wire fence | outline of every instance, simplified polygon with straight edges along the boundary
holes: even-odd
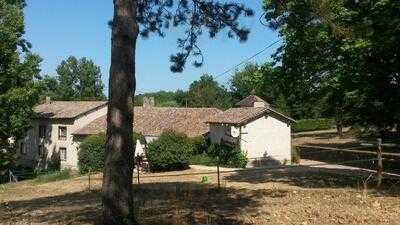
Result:
[[[144,180],[161,178],[166,179],[174,177],[193,176],[201,176],[200,182],[207,182],[209,176],[214,176],[218,179],[216,182],[219,188],[222,183],[230,180],[225,179],[224,181],[222,176],[235,173],[247,173],[278,170],[280,169],[309,168],[320,169],[316,172],[327,172],[336,173],[341,175],[351,170],[354,175],[357,171],[361,180],[372,174],[378,181],[383,179],[394,180],[400,180],[400,173],[391,173],[383,170],[382,162],[400,164],[400,154],[396,153],[384,153],[380,151],[375,152],[319,146],[301,145],[296,148],[302,148],[300,156],[304,159],[323,159],[306,165],[287,165],[279,163],[277,159],[281,159],[289,155],[270,155],[260,158],[249,158],[253,163],[252,168],[239,169],[231,168],[224,168],[220,169],[220,165],[210,169],[202,171],[188,172],[183,171],[175,174],[154,174],[147,172],[141,172],[137,169],[133,176],[133,182],[139,184]],[[49,173],[45,171],[26,171],[28,170],[14,171],[9,170],[7,175],[2,178],[7,177],[6,182],[14,182],[22,180],[34,178],[43,174]],[[88,189],[91,190],[94,184],[102,179],[102,177],[91,172],[86,175],[88,182]],[[342,152],[354,154],[357,157],[345,157],[329,156],[330,153]]]
[[[348,166],[342,166],[345,165],[354,165],[354,163],[376,162],[380,158],[369,158],[371,159],[351,160],[338,162],[341,166],[338,164],[328,164],[323,162],[319,162],[308,165],[277,165],[271,166],[265,165],[260,167],[246,168],[241,169],[235,168],[223,168],[223,170],[217,170],[207,171],[186,172],[182,171],[178,173],[171,174],[159,173],[155,174],[151,173],[134,173],[133,182],[139,185],[142,183],[166,181],[175,180],[185,181],[180,179],[184,177],[199,177],[198,181],[203,183],[208,181],[209,176],[213,176],[216,179],[217,187],[226,186],[229,181],[235,181],[235,179],[226,178],[230,176],[230,175],[235,176],[235,174],[248,174],[261,172],[272,173],[277,170],[288,171],[289,174],[291,169],[304,169],[303,173],[307,176],[308,173],[311,176],[325,175],[328,174],[332,176],[340,176],[345,179],[349,178],[358,180],[364,183],[372,182],[379,179],[379,176],[386,181],[397,185],[400,181],[400,174],[388,173],[384,172],[380,174],[378,170],[371,170]],[[102,180],[102,177],[97,174],[90,173],[87,174],[88,180],[88,189],[90,190],[94,188],[93,184]],[[375,177],[377,179],[371,179]]]

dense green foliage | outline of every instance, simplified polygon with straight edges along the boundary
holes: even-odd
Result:
[[[175,96],[176,96],[175,92],[171,91],[157,91],[159,92],[154,92],[142,94],[139,94],[135,96],[134,103],[136,106],[140,106],[143,105],[143,97],[154,97],[155,101],[155,106],[162,107],[176,107],[180,105],[176,102],[176,100]]]
[[[39,183],[44,183],[51,182],[68,179],[72,177],[71,170],[69,169],[63,169],[65,170],[57,171],[50,171],[43,174],[38,175],[34,180],[34,182]]]
[[[189,106],[196,107],[214,107],[224,109],[228,109],[231,105],[231,98],[228,92],[224,87],[219,85],[217,81],[210,75],[205,74],[200,77],[200,80],[194,82],[190,85],[189,90],[187,94],[187,101]]]
[[[187,169],[189,165],[189,159],[192,152],[192,146],[190,143],[188,138],[183,134],[176,133],[172,131],[166,131],[156,140],[148,144],[146,152],[146,155],[149,163],[149,167],[152,172],[178,170]]]
[[[208,149],[210,145],[210,141],[209,139],[202,136],[197,136],[199,137],[195,137],[189,138],[189,144],[191,145],[192,151],[192,152],[194,155],[203,153],[208,151]]]
[[[100,134],[94,135],[88,137],[84,139],[80,145],[80,149],[78,153],[78,167],[81,174],[85,174],[89,172],[101,171],[104,166],[104,158],[106,139],[105,134]]]
[[[312,110],[322,111],[321,108],[334,115],[338,128],[342,127],[344,122],[357,123],[366,127],[372,126],[382,132],[391,130],[399,124],[400,113],[400,79],[399,75],[400,65],[399,61],[400,19],[400,2],[395,0],[353,1],[348,0],[342,1],[326,0],[322,1],[304,0],[289,0],[285,1],[265,0],[266,18],[271,28],[278,30],[284,41],[283,47],[279,48],[274,57],[275,62],[281,65],[282,77],[286,84],[285,88],[290,89],[297,102],[303,106],[310,105]],[[286,102],[291,106],[291,95],[285,97]]]
[[[217,166],[218,164],[218,158],[212,156],[206,153],[201,153],[203,154],[195,154],[190,157],[190,164],[192,165],[196,165],[213,166]]]
[[[307,119],[297,120],[297,121],[293,126],[292,131],[295,132],[311,131],[320,130],[330,129],[334,128],[335,124],[335,123],[334,119],[323,118],[319,118],[317,119]]]
[[[208,150],[208,155],[213,156],[211,157],[219,159],[219,161],[220,165],[228,167],[232,167],[245,168],[247,163],[247,159],[246,156],[241,150],[238,146],[232,146],[224,144],[211,144],[209,149]]]
[[[57,77],[45,76],[42,81],[42,85],[45,93],[44,94],[51,97],[56,100],[106,100],[103,92],[104,86],[101,79],[101,72],[99,66],[95,65],[93,61],[86,58],[77,59],[75,56],[71,56],[67,59],[62,61],[60,65],[57,68]]]
[[[23,38],[24,30],[23,1],[12,1],[0,0],[0,171],[10,167],[14,161],[15,146],[10,142],[10,138],[17,140],[21,138],[30,127],[31,120],[35,115],[32,109],[39,99],[39,89],[37,83],[40,71],[39,66],[41,60],[39,56],[31,53],[29,50],[32,45]]]
[[[312,115],[299,113],[299,109],[304,109],[295,105],[289,105],[290,102],[287,102],[288,97],[291,93],[289,89],[286,89],[285,81],[281,79],[281,70],[279,67],[275,67],[272,63],[265,63],[260,66],[253,64],[246,65],[242,70],[236,71],[231,80],[230,85],[231,94],[234,99],[234,104],[251,94],[255,94],[264,99],[276,109],[293,117],[298,118],[309,117],[313,117],[316,115]]]
[[[232,99],[230,94],[226,88],[218,83],[212,76],[208,75],[204,75],[200,77],[200,79],[195,81],[190,84],[188,91],[178,90],[174,92],[170,91],[161,91],[152,93],[140,94],[135,97],[135,105],[143,105],[143,97],[154,97],[155,101],[155,106],[164,107],[214,107],[224,109],[228,108],[232,106]]]
[[[106,141],[106,137],[104,133],[101,133],[96,135],[92,135],[86,138],[82,141],[80,145],[80,149],[78,153],[78,166],[80,174],[85,174],[89,172],[94,172],[101,171],[104,166],[104,158]],[[138,139],[142,144],[145,144],[145,140],[143,135],[134,132],[134,148]]]
[[[194,151],[190,159],[190,163],[193,164],[203,165],[210,166],[216,166],[219,162],[220,166],[236,168],[244,168],[247,164],[247,159],[245,154],[241,151],[239,147],[235,146],[231,146],[224,144],[211,144],[206,141],[201,142],[197,141],[197,143],[202,143],[196,146],[201,146]]]

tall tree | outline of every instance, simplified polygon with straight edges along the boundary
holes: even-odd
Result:
[[[239,101],[248,96],[253,90],[259,96],[263,92],[262,88],[263,82],[263,76],[259,70],[259,66],[255,64],[248,64],[241,70],[235,72],[230,81],[230,90],[235,101]]]
[[[84,57],[78,60],[75,56],[71,56],[64,60],[57,66],[57,76],[55,77],[45,76],[42,82],[46,94],[57,100],[104,100],[105,98],[103,91],[104,87],[101,78],[101,74],[100,67],[96,65],[93,61]]]
[[[26,131],[30,128],[31,120],[35,115],[32,109],[34,105],[38,102],[39,90],[35,82],[39,75],[40,70],[39,65],[41,61],[40,57],[29,52],[30,45],[27,41],[23,39],[24,30],[23,1],[12,1],[0,0],[0,172],[4,169],[10,166],[14,159],[15,147],[10,140],[12,139],[17,140],[23,137]]]
[[[200,77],[200,79],[193,82],[190,86],[187,95],[187,102],[188,106],[195,107],[215,107],[219,108],[224,109],[231,107],[232,103],[231,97],[229,93],[225,87],[219,85],[219,83],[210,75],[205,74]]]
[[[356,122],[366,126],[372,126],[381,131],[390,130],[399,123],[399,116],[398,112],[400,107],[399,98],[399,49],[400,31],[399,27],[400,19],[398,12],[400,6],[400,2],[395,0],[354,1],[348,0],[343,1],[325,0],[320,1],[308,0],[295,1],[291,0],[283,1],[267,0],[265,5],[266,17],[272,28],[279,29],[280,33],[285,40],[285,44],[278,52],[276,59],[281,62],[285,72],[296,81],[302,81],[301,88],[309,88],[317,97],[328,92],[328,98],[335,109],[338,126],[340,128],[344,109],[348,112],[352,122]]]
[[[267,62],[260,66],[253,64],[246,65],[242,70],[236,72],[233,76],[230,83],[230,88],[232,96],[234,99],[234,103],[253,93],[259,96],[268,102],[281,111],[286,113],[290,112],[286,105],[285,96],[287,96],[285,86],[281,79],[281,67],[276,67],[273,63]]]
[[[107,119],[107,142],[103,180],[102,196],[103,200],[103,224],[137,224],[133,214],[132,174],[133,170],[133,157],[132,140],[133,126],[133,106],[132,102],[135,90],[135,62],[136,42],[139,34],[146,38],[151,33],[156,33],[163,37],[164,31],[172,25],[176,27],[181,26],[185,27],[185,37],[178,39],[178,46],[182,51],[170,57],[172,64],[170,69],[175,72],[181,72],[190,56],[197,57],[193,64],[199,67],[202,63],[202,54],[197,42],[203,30],[207,30],[211,38],[224,28],[228,28],[228,37],[236,37],[241,41],[246,41],[249,31],[241,27],[238,22],[242,15],[250,16],[254,13],[242,5],[234,3],[223,3],[211,0],[169,0],[165,1],[153,0],[114,0],[114,14],[112,27],[111,63],[109,85],[109,101]]]

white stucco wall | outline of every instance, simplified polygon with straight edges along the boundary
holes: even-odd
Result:
[[[65,147],[67,152],[66,161],[61,161],[60,164],[61,168],[68,168],[77,169],[79,143],[74,140],[72,133],[93,121],[95,119],[106,114],[107,112],[107,106],[103,106],[101,107],[81,115],[74,119],[61,119],[37,120],[32,123],[32,128],[27,133],[26,137],[23,139],[18,141],[17,157],[19,158],[18,163],[22,165],[34,167],[40,169],[47,169],[51,161],[57,162],[59,159],[59,149]],[[67,127],[67,136],[66,140],[59,140],[58,133],[59,126],[63,126]],[[39,126],[44,126],[46,126],[46,138],[39,138]],[[39,145],[43,145],[46,152],[45,156],[39,158]],[[27,152],[25,155],[21,154],[19,147],[21,142],[23,142]]]
[[[241,127],[241,133],[240,144],[242,151],[246,152],[249,159],[253,158],[270,157],[284,163],[285,160],[290,161],[291,157],[291,125],[277,118],[272,115],[267,115],[250,122],[244,126]]]
[[[67,147],[67,160],[63,162],[61,162],[61,167],[64,168],[70,168],[77,169],[78,157],[79,146],[80,142],[73,140],[73,136],[72,134],[79,129],[82,128],[87,125],[94,120],[98,118],[107,114],[107,106],[104,106],[96,110],[92,111],[91,111],[76,118],[73,125],[68,128],[68,141],[65,143]]]
[[[241,133],[239,139],[240,147],[250,160],[256,158],[270,157],[281,162],[290,161],[291,157],[291,125],[280,118],[273,115],[266,115],[250,122],[239,128]],[[226,136],[230,131],[230,125],[214,124],[210,124],[210,131],[209,136],[212,143],[220,143],[222,139],[227,140],[227,141],[233,138]]]

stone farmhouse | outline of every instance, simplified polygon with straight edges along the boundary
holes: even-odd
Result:
[[[192,108],[154,107],[154,100],[145,99],[143,106],[134,107],[134,131],[144,135],[147,143],[153,141],[159,137],[163,131],[172,130],[185,134],[190,137],[207,136],[214,143],[224,143],[237,144],[250,160],[268,157],[282,162],[291,160],[291,125],[294,120],[276,111],[265,101],[252,94],[238,103],[236,107],[224,111],[214,108]],[[79,145],[85,137],[106,131],[107,102],[99,101],[52,101],[48,99],[44,103],[33,108],[39,116],[33,123],[25,138],[17,142],[19,150],[17,155],[19,164],[40,169],[47,169],[54,165],[58,165],[62,168],[68,168],[77,169]]]

